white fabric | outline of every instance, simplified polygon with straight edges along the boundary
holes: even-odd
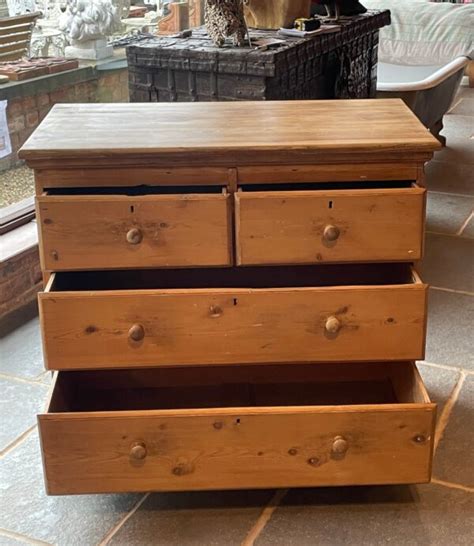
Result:
[[[368,9],[391,9],[392,24],[380,30],[379,61],[395,64],[420,65],[442,65],[451,61],[461,55],[468,55],[473,52],[474,26],[474,4],[433,3],[426,0],[361,0]]]

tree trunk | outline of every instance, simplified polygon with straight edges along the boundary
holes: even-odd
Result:
[[[311,8],[311,0],[245,0],[245,14],[248,25],[253,28],[264,29],[277,29],[281,27],[287,27],[291,26],[295,19],[301,17],[309,17]]]

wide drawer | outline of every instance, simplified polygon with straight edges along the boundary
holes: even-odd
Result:
[[[433,435],[436,406],[431,403],[414,364],[410,362],[397,363],[220,367],[191,368],[187,370],[170,369],[80,372],[59,372],[49,407],[39,420],[47,493],[58,494],[209,489],[298,487],[426,482],[430,480]]]
[[[369,266],[354,265],[281,268],[228,268],[223,269],[74,272],[53,274],[45,291],[39,295],[46,366],[50,369],[119,368],[167,365],[337,361],[407,360],[422,359],[424,355],[426,287],[409,265],[402,264],[381,264]]]
[[[231,264],[231,250],[229,214],[229,195],[221,193],[210,194],[202,193],[123,195],[114,193],[128,189],[110,189],[111,194],[44,195],[37,198],[37,211],[41,235],[43,268],[49,270],[65,270],[164,267],[218,266]]]
[[[399,187],[390,187],[370,189],[360,189],[360,182],[358,188],[280,191],[251,191],[252,187],[247,185],[247,190],[235,193],[237,263],[243,265],[274,264],[310,264],[328,262],[400,261],[411,261],[420,259],[422,255],[425,208],[425,190],[410,183],[401,183]],[[318,188],[325,188],[321,183]]]

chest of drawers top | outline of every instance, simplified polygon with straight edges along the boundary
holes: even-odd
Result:
[[[131,165],[172,167],[213,166],[231,167],[248,165],[334,163],[391,161],[406,163],[427,160],[435,149],[439,148],[439,142],[428,133],[401,100],[376,100],[236,102],[231,103],[123,104],[56,105],[21,150],[21,156],[32,168],[63,167],[83,166],[86,161],[87,167],[102,166],[115,167]]]

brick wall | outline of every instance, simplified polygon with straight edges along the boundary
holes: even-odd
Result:
[[[36,294],[40,289],[42,285],[42,278],[39,260],[38,246],[35,246],[7,260],[0,263],[0,320],[4,320],[20,309],[26,306],[36,299]]]
[[[83,82],[70,84],[51,91],[41,91],[24,97],[8,99],[7,116],[12,146],[12,154],[8,157],[0,160],[0,171],[9,169],[19,163],[17,152],[48,112],[53,105],[57,103],[121,102],[128,102],[128,69],[98,72],[98,76]]]

